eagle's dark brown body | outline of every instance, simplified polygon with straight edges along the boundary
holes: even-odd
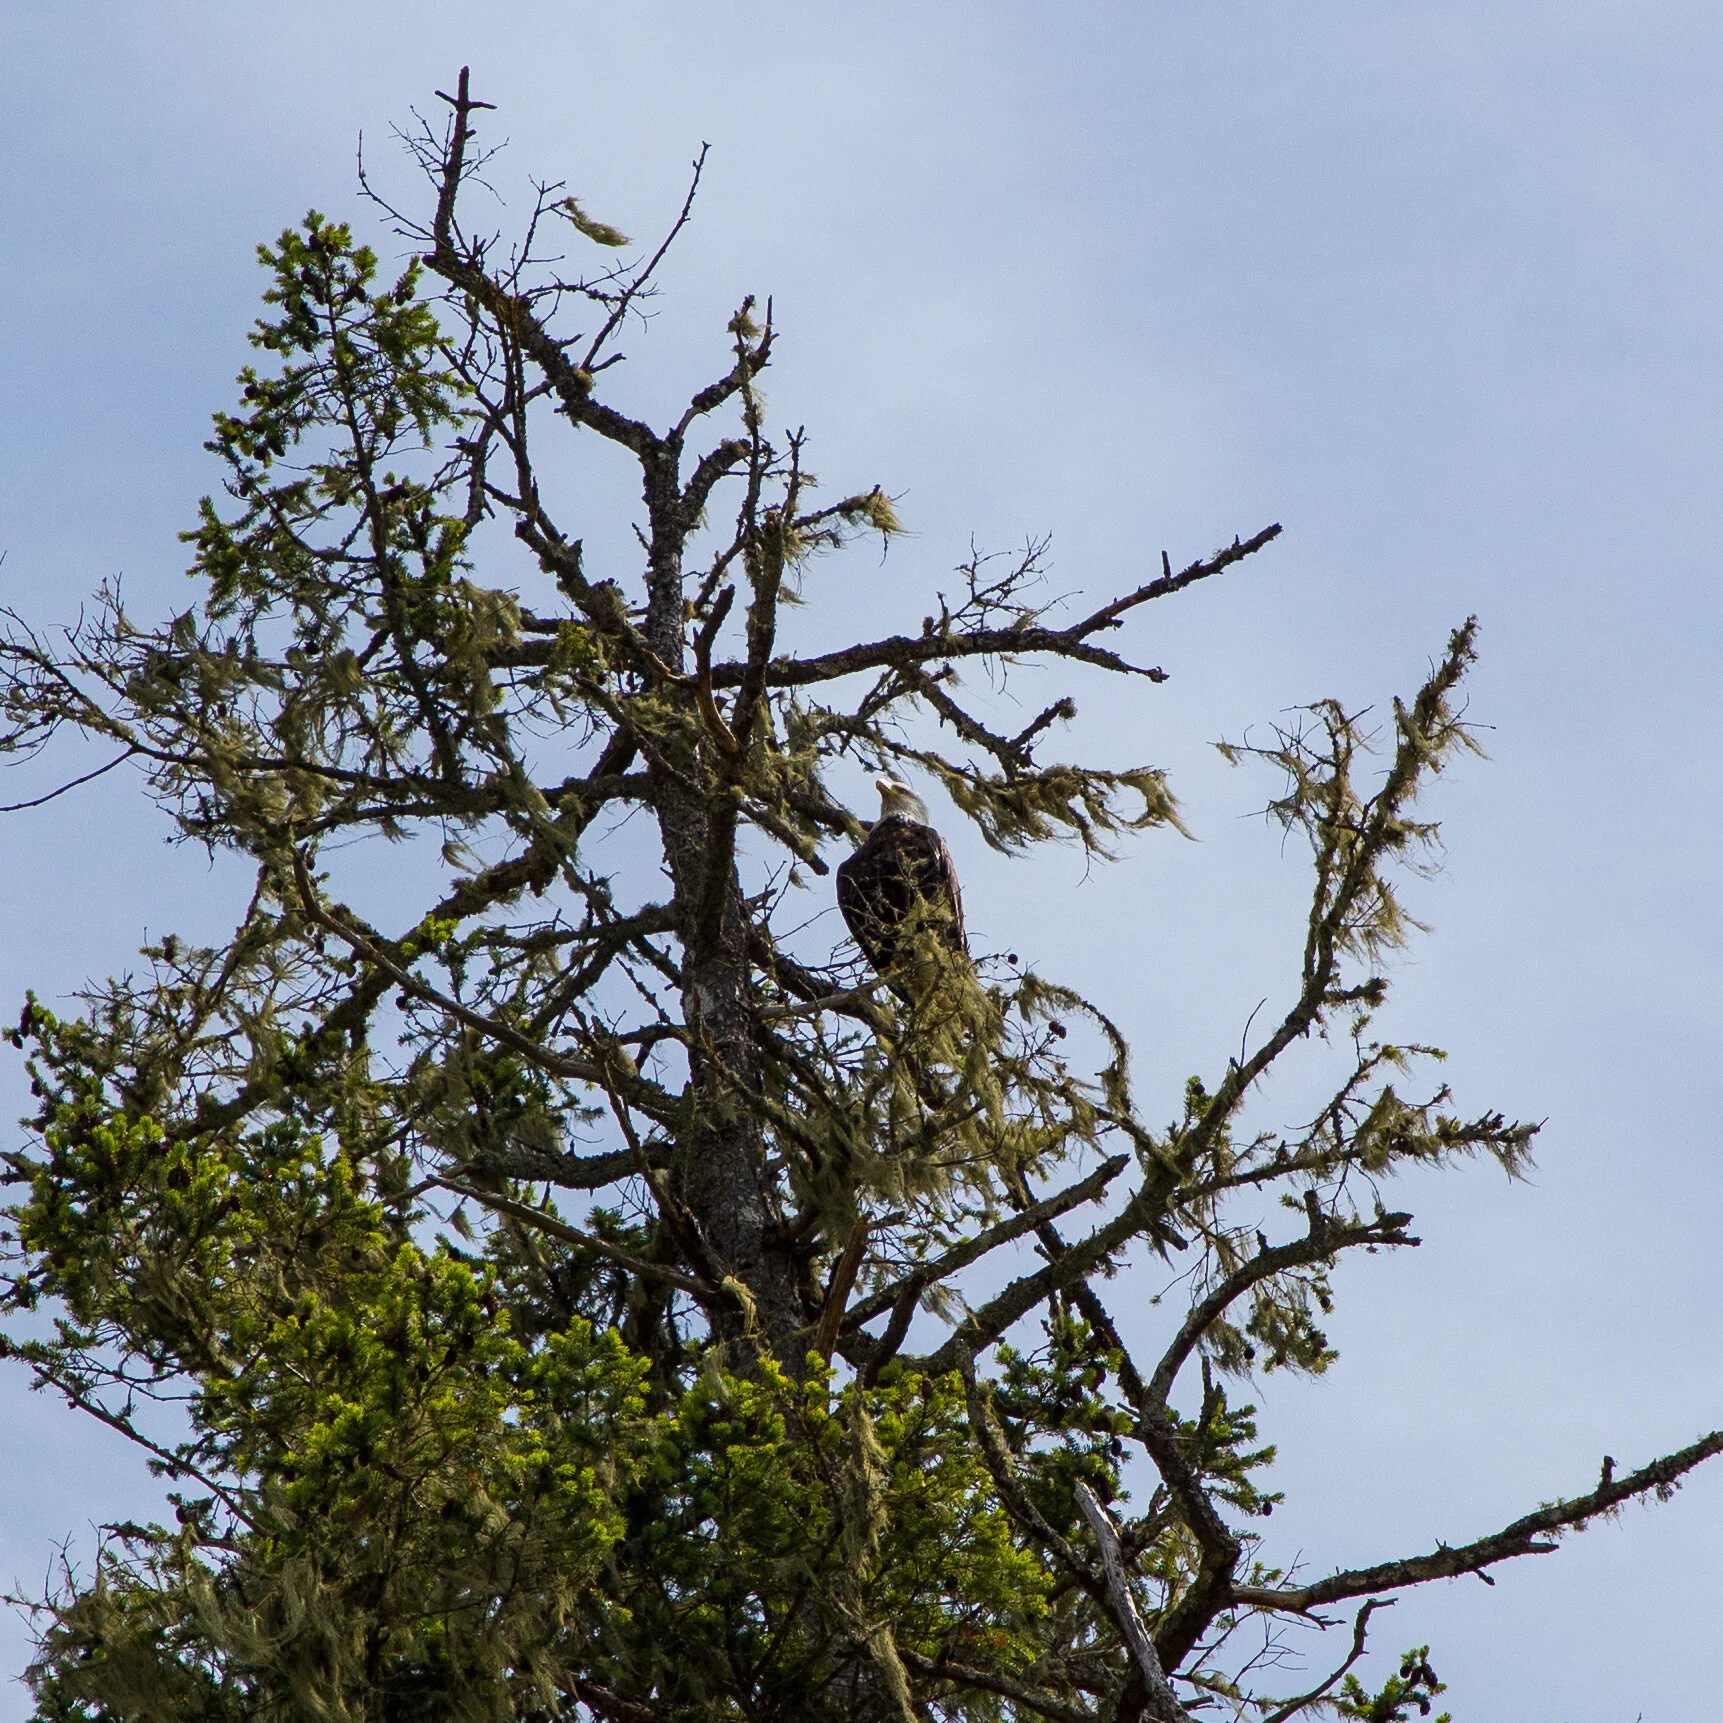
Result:
[[[919,899],[925,906],[926,924],[955,954],[968,955],[959,884],[947,845],[935,829],[900,813],[882,816],[853,855],[836,870],[838,905],[856,942],[880,974],[890,969],[898,955],[899,933]]]

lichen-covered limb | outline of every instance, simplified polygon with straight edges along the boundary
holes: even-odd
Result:
[[[1304,1587],[1234,1587],[1233,1603],[1260,1609],[1305,1614],[1327,1604],[1470,1573],[1484,1574],[1487,1568],[1523,1555],[1553,1553],[1560,1533],[1611,1513],[1628,1501],[1650,1494],[1666,1499],[1683,1477],[1706,1460],[1723,1452],[1723,1432],[1712,1432],[1685,1448],[1667,1454],[1618,1479],[1607,1475],[1597,1488],[1580,1497],[1557,1501],[1519,1518],[1497,1532],[1461,1546],[1440,1546],[1428,1554],[1340,1572]]]
[[[901,1278],[856,1302],[845,1317],[844,1330],[853,1330],[891,1310],[912,1285],[919,1289],[944,1281],[988,1253],[1076,1207],[1097,1199],[1129,1163],[1124,1156],[1110,1158],[1079,1182],[1035,1204],[1010,1219],[999,1222],[925,1264],[917,1265]]]
[[[1036,1271],[1013,1282],[965,1320],[957,1335],[923,1361],[932,1369],[951,1368],[959,1346],[984,1347],[1049,1298],[1091,1276],[1133,1240],[1167,1224],[1176,1227],[1185,1211],[1182,1186],[1209,1164],[1247,1096],[1281,1057],[1339,1007],[1361,1006],[1381,996],[1380,983],[1345,981],[1341,967],[1348,958],[1372,959],[1403,938],[1405,924],[1385,868],[1425,832],[1405,815],[1422,775],[1440,767],[1446,754],[1466,739],[1447,702],[1473,652],[1470,625],[1454,634],[1446,656],[1409,707],[1399,707],[1397,748],[1383,784],[1366,798],[1351,783],[1351,744],[1338,731],[1333,749],[1311,766],[1289,750],[1282,751],[1305,771],[1294,799],[1282,804],[1288,819],[1311,830],[1316,865],[1303,974],[1298,995],[1277,1026],[1241,1059],[1231,1062],[1212,1094],[1204,1094],[1184,1129],[1174,1135],[1121,1212]],[[1366,1228],[1356,1242],[1385,1243],[1386,1234]],[[1307,1240],[1293,1254],[1324,1253]],[[1241,1291],[1263,1278],[1245,1271]],[[1513,1142],[1521,1146],[1530,1133],[1521,1127]]]

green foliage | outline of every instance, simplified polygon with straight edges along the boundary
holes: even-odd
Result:
[[[643,1369],[617,1337],[577,1318],[558,1332],[519,1338],[484,1266],[417,1245],[389,1208],[358,1194],[350,1162],[282,1124],[220,1156],[163,1142],[158,1128],[64,1106],[43,1136],[50,1153],[18,1213],[19,1243],[39,1268],[28,1295],[57,1303],[56,1340],[14,1343],[13,1351],[81,1403],[99,1394],[107,1351],[123,1348],[139,1395],[180,1384],[192,1437],[161,1456],[157,1468],[211,1492],[177,1496],[179,1529],[132,1527],[102,1554],[93,1587],[72,1595],[45,1640],[45,1714],[216,1718],[364,1715],[360,1693],[375,1693],[384,1714],[513,1716],[549,1699],[557,1670],[553,1648],[625,1529],[618,1500],[658,1442],[642,1398]]]
[[[1377,1693],[1369,1694],[1352,1674],[1345,1677],[1333,1710],[1338,1716],[1366,1723],[1405,1723],[1414,1716],[1429,1718],[1434,1696],[1446,1690],[1428,1663],[1428,1645],[1406,1652],[1397,1675],[1391,1676]],[[1433,1723],[1452,1723],[1451,1713],[1443,1712]]]
[[[1048,1584],[1042,1565],[1020,1547],[969,1441],[961,1384],[904,1373],[877,1389],[835,1391],[828,1372],[815,1369],[798,1384],[774,1365],[748,1381],[721,1374],[692,1386],[656,1452],[649,1485],[633,1508],[630,1571],[637,1581],[622,1597],[632,1619],[627,1658],[604,1665],[608,1684],[648,1688],[690,1715],[718,1715],[751,1702],[735,1685],[735,1669],[755,1672],[754,1703],[787,1707],[841,1679],[843,1651],[878,1654],[881,1635],[909,1654],[933,1657],[955,1636],[986,1635],[995,1657],[1007,1667],[1033,1661],[1032,1625],[1043,1615]]]

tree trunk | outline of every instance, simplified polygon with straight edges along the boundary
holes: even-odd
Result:
[[[714,1316],[724,1338],[735,1339],[752,1327],[775,1353],[806,1322],[791,1261],[772,1241],[760,1115],[749,1099],[760,1090],[760,1066],[750,1002],[747,931],[740,884],[732,858],[723,863],[728,873],[717,917],[703,915],[714,843],[711,803],[690,787],[703,774],[691,748],[686,759],[653,765],[654,804],[672,880],[684,959],[682,1002],[689,1033],[689,1091],[698,1098],[678,1147],[672,1188],[699,1228],[717,1269],[743,1284],[752,1308]],[[686,530],[673,446],[647,467],[645,491],[652,524],[646,636],[656,656],[673,673],[684,670],[683,555]]]

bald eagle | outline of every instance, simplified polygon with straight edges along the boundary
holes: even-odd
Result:
[[[881,799],[881,816],[853,855],[836,870],[838,904],[852,935],[876,971],[884,975],[899,958],[899,934],[920,904],[923,923],[953,954],[968,956],[960,889],[948,847],[930,823],[926,807],[909,787],[886,776],[875,780]]]

